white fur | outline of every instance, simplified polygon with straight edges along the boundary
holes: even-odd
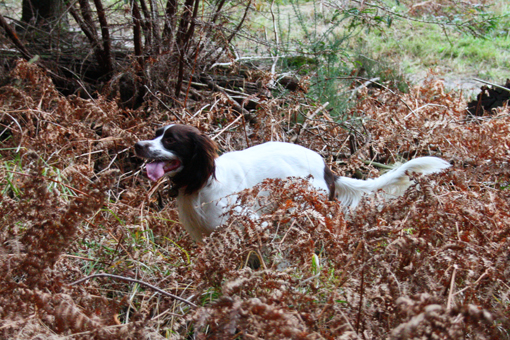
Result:
[[[226,219],[225,214],[236,199],[235,193],[254,186],[266,179],[294,177],[310,178],[310,182],[318,189],[328,191],[328,187],[324,177],[325,164],[323,159],[318,153],[298,145],[278,142],[270,142],[249,148],[243,151],[229,152],[216,159],[216,180],[211,175],[206,186],[191,195],[184,195],[184,188],[180,189],[177,199],[180,220],[194,240],[199,240],[208,235]],[[364,194],[382,189],[389,195],[399,196],[411,183],[405,173],[406,171],[427,174],[437,172],[450,166],[446,161],[433,157],[423,157],[412,160],[397,168],[392,170],[376,179],[360,180],[339,176],[335,182],[336,197],[343,205],[353,207],[357,205]]]
[[[153,158],[175,158],[176,156],[170,151],[164,148],[162,141],[165,131],[171,127],[175,125],[173,124],[170,125],[168,125],[162,129],[162,134],[157,137],[151,140],[138,141],[140,142],[136,143],[148,147],[148,150]]]
[[[336,197],[343,205],[353,207],[357,206],[364,194],[379,190],[383,190],[387,197],[397,197],[403,194],[412,183],[406,173],[416,173],[424,175],[434,173],[450,167],[449,163],[437,157],[420,157],[412,160],[398,167],[393,169],[379,177],[374,179],[361,180],[345,177],[340,177],[335,181],[336,189]]]

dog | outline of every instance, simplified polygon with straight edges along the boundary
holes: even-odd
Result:
[[[192,126],[174,124],[157,129],[155,139],[136,142],[134,149],[137,156],[149,161],[146,165],[146,172],[149,180],[156,181],[165,176],[170,177],[178,194],[176,198],[180,221],[193,239],[200,241],[211,234],[226,218],[226,213],[232,205],[233,194],[252,187],[266,179],[294,177],[308,178],[314,187],[327,193],[329,200],[338,200],[343,206],[356,207],[364,194],[380,190],[391,196],[400,196],[412,183],[406,173],[430,174],[442,171],[451,165],[438,157],[422,157],[414,159],[374,179],[362,180],[338,176],[333,173],[319,154],[309,149],[295,144],[280,142],[269,142],[240,151],[229,152],[218,157],[218,150],[215,142]]]

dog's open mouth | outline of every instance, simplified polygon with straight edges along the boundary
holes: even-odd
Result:
[[[177,159],[174,159],[169,161],[156,161],[149,163],[148,162],[146,166],[147,174],[148,178],[155,182],[165,175],[165,173],[175,170],[181,166],[181,162]]]

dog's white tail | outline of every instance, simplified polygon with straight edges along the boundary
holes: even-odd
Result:
[[[449,163],[437,157],[420,157],[412,160],[388,172],[377,178],[373,179],[362,180],[345,177],[338,177],[335,183],[336,187],[335,190],[336,198],[345,206],[356,207],[364,194],[376,191],[381,189],[387,197],[396,197],[402,195],[405,191],[412,183],[406,173],[416,173],[424,175],[439,172],[449,167]]]

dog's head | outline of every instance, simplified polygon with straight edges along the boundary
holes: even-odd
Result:
[[[176,188],[185,188],[185,193],[190,194],[202,188],[207,182],[210,176],[214,176],[215,168],[214,160],[217,156],[217,148],[214,142],[194,127],[183,125],[168,125],[157,130],[154,139],[150,140],[141,141],[135,144],[135,151],[137,156],[147,159],[149,162],[146,166],[147,175],[151,180],[156,181],[165,176],[171,177]]]

